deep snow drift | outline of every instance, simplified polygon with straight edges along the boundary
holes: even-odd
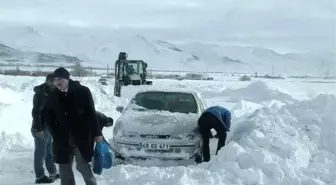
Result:
[[[128,165],[120,165],[104,171],[102,176],[98,177],[98,184],[113,184],[124,185],[128,184],[151,185],[229,185],[234,184],[241,185],[245,184],[300,185],[314,185],[335,184],[336,167],[335,124],[336,96],[331,94],[321,94],[315,97],[300,101],[288,94],[269,87],[268,82],[258,82],[242,85],[236,89],[225,81],[213,82],[203,82],[209,88],[200,88],[196,82],[184,82],[168,81],[161,82],[157,80],[153,82],[155,87],[168,88],[173,86],[190,87],[199,91],[204,97],[207,102],[216,100],[216,104],[228,106],[233,113],[232,128],[229,134],[228,143],[220,152],[218,156],[213,156],[211,161],[197,166],[155,167],[144,167]],[[33,141],[30,133],[32,97],[32,87],[42,82],[44,78],[15,77],[0,76],[0,132],[2,132],[0,143],[0,180],[2,185],[33,184],[34,173],[32,173]],[[97,83],[97,79],[84,78],[80,81],[91,88],[96,104],[96,108],[116,119],[120,114],[115,111],[116,105],[125,105],[129,99],[112,97],[113,86],[102,86]],[[103,131],[108,139],[112,137],[112,131],[110,128]],[[84,184],[79,174],[76,171],[76,179],[80,185]],[[212,90],[216,92],[216,96],[207,94]],[[16,178],[19,173],[21,178]]]

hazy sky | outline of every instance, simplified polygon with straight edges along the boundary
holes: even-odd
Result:
[[[149,35],[157,39],[163,39],[179,41],[197,41],[218,42],[226,44],[253,45],[275,49],[279,51],[335,51],[336,13],[336,0],[112,0],[67,0],[0,0],[0,22],[14,23],[25,25],[47,24],[51,25],[90,28],[102,27],[116,29],[128,27],[136,33],[145,30],[151,30]]]

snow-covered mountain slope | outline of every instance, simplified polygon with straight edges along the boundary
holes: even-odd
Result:
[[[64,64],[65,65],[69,65],[73,64],[77,62],[83,62],[82,60],[77,57],[61,54],[45,53],[29,51],[22,51],[18,49],[13,48],[0,43],[0,64],[11,64],[40,65],[60,65]]]
[[[4,27],[0,28],[0,40],[10,46],[26,51],[33,51],[62,54],[78,57],[88,65],[105,67],[106,64],[113,65],[120,51],[124,51],[128,53],[130,59],[141,59],[146,61],[149,65],[149,69],[164,70],[176,70],[209,71],[261,73],[278,73],[288,75],[334,75],[336,62],[334,53],[313,54],[309,53],[302,54],[298,53],[284,54],[280,54],[268,49],[256,47],[227,46],[193,42],[185,43],[180,43],[172,42],[156,39],[149,39],[141,35],[132,33],[126,30],[122,31],[114,31],[103,29],[72,29],[62,30],[61,28],[47,27],[29,27]]]
[[[182,48],[186,51],[193,53],[201,59],[206,59],[212,62],[213,64],[212,70],[222,68],[222,70],[232,71],[233,70],[238,69],[242,71],[248,71],[255,70],[255,72],[260,72],[269,73],[271,72],[283,74],[317,74],[321,75],[328,74],[335,74],[336,60],[334,53],[322,53],[318,54],[306,53],[302,53],[280,54],[272,50],[258,47],[223,46],[219,45],[213,45],[201,43],[187,43],[180,46]]]

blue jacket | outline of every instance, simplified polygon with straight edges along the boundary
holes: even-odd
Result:
[[[207,112],[213,115],[219,120],[221,121],[221,122],[227,130],[228,131],[230,130],[231,124],[231,112],[225,108],[220,106],[214,106],[207,108],[204,112],[204,113]]]

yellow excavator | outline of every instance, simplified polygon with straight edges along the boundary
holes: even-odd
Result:
[[[128,60],[128,54],[125,52],[120,52],[118,58],[118,59],[115,63],[115,79],[114,92],[114,96],[121,97],[121,88],[122,86],[135,85],[152,85],[152,81],[147,81],[147,70],[146,70],[148,66],[147,63],[142,60]]]

